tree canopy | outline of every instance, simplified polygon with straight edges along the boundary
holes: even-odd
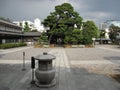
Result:
[[[96,38],[98,35],[98,29],[93,21],[86,21],[88,22],[84,22],[83,25],[83,35],[86,34],[92,38]]]
[[[59,38],[60,38],[64,39],[66,34],[70,33],[70,30],[71,32],[74,28],[75,23],[77,26],[77,28],[80,28],[82,23],[82,19],[83,20],[75,10],[74,12],[74,8],[70,5],[72,4],[66,3],[64,3],[64,4],[56,6],[55,9],[55,11],[49,14],[51,15],[47,16],[47,18],[42,22],[45,26],[50,28],[49,32],[48,30],[49,34],[49,39],[53,38],[52,39],[52,40],[57,36]]]
[[[93,38],[97,37],[98,33],[98,29],[95,25],[93,21],[88,21],[83,23],[82,21],[83,19],[74,9],[71,4],[67,3],[62,3],[64,4],[55,6],[55,11],[51,13],[47,17],[42,23],[43,23],[45,27],[49,27],[49,30],[47,30],[47,34],[49,39],[49,43],[53,43],[55,44],[59,38],[60,40],[61,38],[62,43],[69,44],[83,44],[84,41],[85,43],[87,39],[91,40],[90,42],[89,40],[87,44],[91,44],[92,39]],[[82,30],[81,31],[81,26],[84,29]]]
[[[99,34],[98,29],[93,21],[87,21],[83,23],[83,33],[82,31],[83,37],[83,44],[91,44],[92,42],[92,38],[97,38],[98,34]]]
[[[114,42],[115,44],[117,34],[120,33],[120,27],[116,26],[112,24],[110,27],[110,29],[109,36],[113,44]]]
[[[25,22],[24,31],[25,32],[30,32],[31,30],[28,24],[28,22]]]

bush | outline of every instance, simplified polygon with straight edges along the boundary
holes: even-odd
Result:
[[[66,44],[70,44],[70,36],[65,36],[64,43]]]
[[[8,43],[6,44],[2,44],[0,45],[0,49],[5,49],[17,47],[26,46],[28,45],[25,43]]]
[[[76,38],[75,37],[71,37],[71,42],[73,45],[77,45],[77,41],[78,42]]]
[[[91,45],[93,42],[91,37],[89,36],[84,36],[83,39],[83,44],[86,45]]]

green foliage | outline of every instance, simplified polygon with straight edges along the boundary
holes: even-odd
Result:
[[[67,44],[74,44],[74,45],[78,44],[82,44],[82,38],[83,40],[82,31],[79,29],[75,29],[67,35],[65,36],[64,43]]]
[[[88,35],[83,37],[83,42],[82,40],[83,45],[91,45],[93,43],[92,38]]]
[[[67,33],[68,36],[68,33],[72,31],[74,28],[74,24],[76,24],[78,29],[79,27],[80,29],[82,22],[82,17],[80,17],[78,13],[75,11],[74,12],[74,8],[70,5],[72,4],[67,3],[63,3],[62,5],[55,6],[55,12],[50,13],[50,15],[45,19],[44,20],[42,23],[45,24],[43,25],[50,28],[50,29],[48,33],[50,42],[51,40],[52,39],[50,38],[55,37],[56,40],[54,40],[55,42],[58,38],[62,37],[63,41],[66,37],[65,37]],[[56,37],[57,36],[59,37]]]
[[[83,32],[82,30],[83,38],[83,44],[86,44],[84,45],[88,44],[92,44],[92,38],[94,38],[98,37],[99,33],[98,29],[94,23],[93,21],[86,21],[88,22],[84,22],[83,25]]]
[[[65,35],[64,43],[66,44],[70,44],[71,39],[70,41],[71,37],[67,35],[66,37]]]
[[[40,37],[39,39],[39,43],[42,44],[48,44],[48,37],[45,32],[43,32]]]
[[[78,42],[76,38],[77,37],[71,37],[71,44],[76,45],[77,45],[77,41]]]
[[[27,45],[26,43],[7,43],[5,44],[0,44],[0,49],[5,49],[18,47],[24,46],[28,46]]]
[[[109,36],[113,44],[114,43],[117,41],[116,38],[117,34],[120,33],[120,27],[116,26],[114,26],[113,23],[110,27],[110,29]]]
[[[82,31],[79,29],[74,29],[72,32],[71,38],[72,36],[73,40],[72,38],[72,44],[82,44],[83,34],[82,36]],[[74,39],[75,39],[75,40],[74,41]]]
[[[55,11],[51,13],[50,14],[46,19],[45,18],[43,22],[41,23],[45,24],[43,25],[50,28],[50,29],[47,34],[48,34],[49,40],[49,42],[52,41],[54,42],[52,43],[56,43],[57,39],[60,38],[62,39],[63,43],[68,44],[92,44],[92,38],[94,38],[98,37],[99,33],[98,29],[94,23],[93,21],[88,21],[83,23],[82,20],[83,20],[81,16],[75,11],[74,10],[74,9],[71,4],[67,3],[63,3],[62,5],[55,6]],[[82,25],[83,30],[80,30],[80,29]],[[76,30],[74,26],[75,25],[77,26]]]
[[[86,34],[87,34],[91,37],[93,38],[94,36],[94,38],[98,37],[98,33],[99,33],[98,29],[94,23],[93,21],[86,21],[88,22],[84,22],[83,25],[83,35]]]
[[[25,32],[30,32],[31,30],[29,27],[28,22],[25,22],[24,31]]]
[[[106,34],[105,30],[101,30],[100,33],[100,38],[105,38],[105,32]]]

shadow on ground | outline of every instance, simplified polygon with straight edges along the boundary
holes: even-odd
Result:
[[[74,79],[77,87],[77,90],[119,90],[120,88],[120,86],[118,82],[117,82],[112,78],[107,75],[94,73],[93,72],[89,72],[87,69],[83,68],[75,67],[76,68],[73,67],[71,68]]]
[[[7,65],[9,64],[4,65],[0,64],[0,90],[49,90],[72,90],[69,88],[73,88],[74,85],[71,84],[70,80],[75,83],[75,89],[73,90],[120,90],[120,85],[111,78],[105,75],[89,72],[88,70],[84,68],[80,68],[75,66],[71,66],[71,71],[71,73],[69,72],[70,69],[65,67],[57,67],[59,71],[60,72],[56,72],[56,78],[57,82],[56,86],[49,88],[40,88],[35,85],[32,85],[30,84],[31,80],[30,64],[27,65],[27,70],[25,71],[20,70],[22,69],[20,64],[16,65]],[[70,77],[70,73],[71,75]],[[1,89],[2,88],[4,89]]]
[[[0,90],[14,90],[11,88],[14,87],[15,87],[15,84],[16,86],[19,81],[21,77],[22,78],[25,74],[27,72],[31,69],[30,68],[29,64],[26,64],[26,68],[27,70],[26,71],[22,71],[22,67],[23,69],[22,64],[0,64]],[[16,88],[17,89],[13,89],[16,90],[20,90]]]

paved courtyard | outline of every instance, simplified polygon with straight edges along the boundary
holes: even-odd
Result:
[[[120,74],[120,49],[118,46],[100,45],[99,45],[94,48],[41,48],[25,47],[12,49],[0,50],[0,90],[120,90],[120,83],[114,79],[109,75]],[[53,63],[53,65],[56,69],[56,79],[57,83],[54,87],[48,88],[40,88],[30,84],[31,80],[31,69],[30,62],[31,56],[35,56],[44,53],[42,52],[47,52],[56,56],[56,58]],[[22,62],[23,64],[22,58],[23,52],[25,52],[25,55],[26,71],[22,71]]]

